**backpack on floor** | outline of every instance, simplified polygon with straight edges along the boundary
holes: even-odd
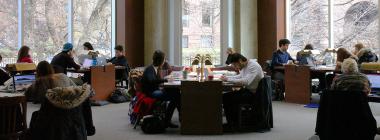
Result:
[[[165,127],[165,122],[162,118],[162,117],[155,115],[146,115],[148,116],[144,116],[142,120],[141,127],[142,131],[147,134],[156,134],[165,132],[166,126]]]
[[[112,95],[110,96],[109,101],[113,103],[122,103],[126,102],[130,100],[130,97],[126,94],[125,89],[115,89],[117,90],[113,91]]]

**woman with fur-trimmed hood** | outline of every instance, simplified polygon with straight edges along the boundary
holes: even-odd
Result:
[[[90,103],[89,101],[90,87],[86,85],[81,86],[77,86],[65,74],[53,74],[54,71],[51,65],[45,61],[41,61],[37,67],[37,78],[47,91],[42,95],[40,110],[33,112],[30,124],[30,134],[28,139],[35,140],[87,140],[87,136],[94,135],[95,131],[95,128],[92,121],[92,115]],[[43,76],[40,75],[44,72]]]

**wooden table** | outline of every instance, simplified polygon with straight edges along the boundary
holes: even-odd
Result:
[[[222,99],[223,91],[228,90],[234,88],[240,88],[244,86],[228,82],[222,82],[217,76],[214,80],[210,81],[199,82],[196,77],[189,77],[185,80],[180,77],[175,78],[175,80],[171,82],[167,82],[162,85],[165,88],[177,88],[181,90],[181,113],[182,117],[181,124],[181,134],[222,134],[223,130],[222,123],[223,125],[222,106]]]
[[[306,104],[310,103],[311,91],[311,75],[317,73],[322,73],[324,74],[328,72],[335,72],[335,67],[328,67],[324,66],[314,67],[299,65],[285,65],[285,66],[281,68],[277,67],[277,69],[284,70],[285,76],[284,80],[285,84],[285,100],[286,102],[302,104]]]
[[[95,94],[91,99],[92,100],[107,100],[115,89],[115,69],[124,69],[126,68],[122,66],[106,65],[104,66],[93,66],[89,69],[82,69],[76,70],[72,69],[68,69],[68,72],[77,73],[87,73],[91,75],[91,85],[94,90]]]

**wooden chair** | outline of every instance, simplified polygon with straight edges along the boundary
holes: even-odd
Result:
[[[27,112],[26,97],[24,96],[18,96],[14,97],[0,97],[0,139],[3,140],[17,140],[22,139],[25,135],[27,128],[26,116]]]

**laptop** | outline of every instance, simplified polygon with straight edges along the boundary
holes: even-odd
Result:
[[[93,59],[91,59],[85,58],[82,65],[83,68],[91,68],[89,67],[94,66],[93,63]],[[96,66],[101,66],[106,65],[107,61],[106,58],[102,57],[98,57],[97,59],[97,63]]]
[[[367,76],[371,84],[371,92],[373,93],[380,94],[380,75],[372,74],[367,74]]]
[[[89,68],[93,65],[93,61],[94,60],[90,59],[85,58],[82,65],[83,68]]]

